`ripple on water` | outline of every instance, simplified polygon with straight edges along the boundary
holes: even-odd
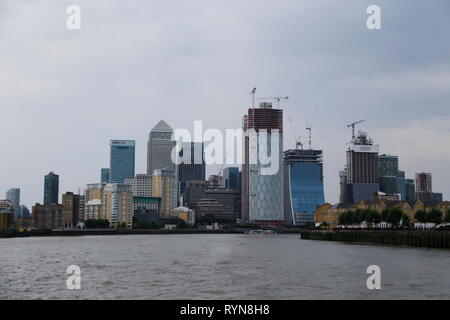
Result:
[[[450,263],[450,253],[446,251],[409,248],[394,250],[384,247],[350,246],[339,243],[308,241],[299,240],[297,235],[278,235],[271,237],[249,237],[228,234],[224,235],[128,236],[108,236],[75,238],[65,237],[33,238],[31,242],[18,239],[0,240],[0,250],[2,257],[0,272],[9,276],[1,278],[0,299],[232,299],[305,299],[318,298],[395,299],[399,297],[410,299],[421,297],[432,299],[450,299],[450,283],[438,279],[450,279],[450,268],[442,268]],[[366,267],[375,263],[382,267],[382,290],[376,293],[368,292],[366,285]],[[66,267],[72,264],[80,265],[82,273],[82,291],[67,290],[65,282],[67,278]]]

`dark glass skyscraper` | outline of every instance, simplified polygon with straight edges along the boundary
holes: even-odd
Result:
[[[284,179],[285,199],[284,207],[286,224],[293,224],[296,226],[303,226],[314,221],[314,214],[317,206],[323,205],[325,201],[324,196],[323,171],[322,150],[314,150],[292,149],[284,152]]]
[[[185,143],[180,143],[181,149],[178,154],[176,169],[176,178],[179,184],[179,196],[184,196],[187,186],[188,181],[199,180],[205,180],[206,170],[206,165],[204,159],[204,144],[199,142],[183,142]]]
[[[380,183],[380,191],[389,195],[400,194],[401,190],[399,188],[399,162],[397,156],[392,156],[383,154],[378,156],[379,181]]]
[[[44,177],[44,205],[57,204],[58,204],[59,192],[59,176],[53,172],[50,172],[49,174]]]
[[[101,182],[104,183],[109,183],[110,177],[110,169],[108,168],[102,168],[101,171]]]
[[[225,188],[237,190],[241,190],[241,185],[239,168],[237,167],[228,167],[223,170],[223,184]]]
[[[123,184],[125,179],[134,178],[135,172],[135,140],[111,140],[110,145],[110,183],[116,183]]]

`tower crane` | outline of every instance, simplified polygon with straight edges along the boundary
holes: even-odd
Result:
[[[251,96],[252,94],[252,108],[256,107],[255,106],[255,101],[256,87],[254,87],[250,93]]]
[[[317,106],[314,110],[311,122],[306,124],[306,129],[308,132],[308,139],[309,149],[312,150],[312,126],[314,122],[316,113],[317,113],[318,108]]]
[[[349,129],[351,126],[352,130],[352,139],[356,138],[355,137],[355,127],[356,125],[361,123],[365,121],[366,120],[361,120],[356,122],[355,122],[348,125],[347,126]]]
[[[299,148],[303,149],[303,145],[300,140],[301,137],[299,135],[298,139],[295,133],[295,130],[293,126],[292,120],[289,116],[288,118],[291,126],[292,131],[296,144],[296,148],[297,148],[301,147]]]

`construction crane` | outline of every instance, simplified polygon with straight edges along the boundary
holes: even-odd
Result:
[[[297,150],[300,146],[301,149],[303,149],[303,145],[300,140],[301,138],[301,136],[300,136],[297,138],[294,127],[293,126],[292,119],[289,117],[288,117],[291,127],[295,142],[296,142],[296,146]]]
[[[280,108],[280,104],[281,100],[283,100],[287,101],[290,97],[289,96],[286,96],[282,97],[274,97],[260,98],[256,99],[259,100],[272,100],[276,102],[277,102],[277,108]]]
[[[250,92],[250,95],[252,95],[252,108],[256,107],[255,106],[255,101],[256,87]]]
[[[352,139],[356,138],[355,137],[355,127],[356,125],[361,123],[365,121],[366,120],[361,120],[356,122],[355,122],[348,125],[347,126],[349,129],[351,126],[352,130]]]
[[[312,126],[314,122],[316,113],[317,113],[318,108],[317,106],[314,110],[311,122],[306,124],[306,129],[308,132],[308,138],[309,150],[312,150]]]
[[[309,150],[312,150],[312,127],[310,126],[311,127],[306,127],[306,129],[308,132],[308,138]]]

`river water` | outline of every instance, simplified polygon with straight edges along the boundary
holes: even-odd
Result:
[[[300,240],[298,235],[273,235],[201,234],[197,235],[142,235],[22,238],[0,239],[0,299],[450,299],[450,251],[427,249],[370,246],[318,241]],[[68,290],[66,286],[66,270],[69,265],[78,265],[81,270],[81,290]],[[368,290],[366,269],[370,265],[378,265],[381,269],[381,290]]]

